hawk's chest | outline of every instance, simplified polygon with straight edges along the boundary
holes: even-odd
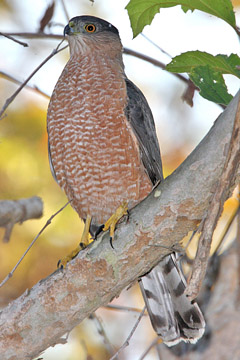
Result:
[[[69,62],[63,72],[54,90],[48,109],[48,130],[51,158],[57,181],[65,191],[68,197],[74,200],[72,204],[82,218],[88,213],[101,219],[105,219],[125,200],[135,203],[143,198],[151,188],[151,184],[145,172],[140,156],[137,140],[129,124],[124,111],[127,102],[126,85],[124,75],[117,66],[113,67],[108,63],[104,62],[98,63],[84,60],[80,62]],[[101,208],[101,216],[98,212]]]
[[[64,142],[69,141],[77,147],[77,142],[80,142],[80,147],[87,147],[89,151],[94,151],[94,147],[103,148],[127,146],[128,141],[135,141],[135,137],[125,116],[124,111],[127,99],[126,86],[123,72],[119,68],[115,69],[106,62],[92,62],[90,65],[88,59],[80,61],[69,61],[60,78],[55,88],[49,108],[49,116],[48,127],[51,132],[51,126],[58,128]],[[51,119],[51,113],[55,114]]]

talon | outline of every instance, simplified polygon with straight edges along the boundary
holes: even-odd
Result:
[[[127,208],[127,217],[126,222],[129,222],[130,214],[129,210]]]
[[[63,267],[62,262],[61,264],[61,260],[62,259],[58,260],[57,267],[58,268],[62,269]]]
[[[112,240],[112,237],[110,237],[110,244],[113,249],[114,249],[112,242],[113,238]]]
[[[73,250],[70,254],[59,260],[57,264],[57,268],[61,268],[62,269],[66,268],[67,263],[76,257],[80,251],[84,250],[89,244],[92,241],[89,241],[89,232],[91,221],[91,216],[87,214],[87,218],[85,224],[83,233],[81,239],[81,241],[77,248]]]
[[[114,233],[117,222],[125,215],[128,215],[128,207],[127,202],[123,202],[117,209],[115,213],[110,217],[104,225],[102,229],[102,231],[107,231],[109,228],[110,232],[110,243],[112,248],[113,248],[112,241],[113,243],[114,237]]]

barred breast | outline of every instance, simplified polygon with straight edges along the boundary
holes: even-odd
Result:
[[[92,59],[87,56],[80,59],[70,59],[63,71],[56,85],[49,105],[47,122],[51,160],[57,181],[66,193],[69,200],[81,218],[86,218],[87,213],[93,217],[93,223],[97,225],[105,222],[123,201],[128,201],[130,207],[136,204],[148,194],[152,187],[151,181],[147,175],[141,160],[138,144],[124,112],[127,101],[125,78],[123,71],[101,57]]]

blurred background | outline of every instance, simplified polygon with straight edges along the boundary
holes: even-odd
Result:
[[[6,111],[6,115],[0,122],[0,199],[19,199],[36,195],[41,197],[44,203],[44,216],[38,220],[31,220],[15,226],[9,243],[0,243],[0,281],[7,275],[50,216],[66,203],[67,199],[53,179],[49,169],[47,149],[46,114],[50,94],[69,56],[67,48],[55,56],[43,66],[31,80],[29,84],[37,87],[44,92],[46,96],[24,88]],[[199,11],[184,13],[179,7],[164,9],[155,17],[152,25],[145,28],[143,34],[149,38],[155,45],[141,35],[133,40],[127,13],[124,9],[128,1],[94,0],[73,0],[64,2],[70,17],[86,14],[98,16],[114,24],[119,30],[124,47],[135,50],[165,63],[169,63],[171,58],[159,49],[159,47],[172,56],[191,50],[207,51],[213,55],[239,53],[239,41],[233,29],[223,21]],[[144,93],[154,114],[163,159],[164,175],[168,176],[188,155],[204,136],[222,111],[221,107],[200,97],[196,92],[194,96],[194,106],[190,107],[181,98],[187,86],[173,75],[147,62],[128,55],[123,55],[127,75]],[[52,273],[56,268],[58,260],[68,253],[78,244],[83,226],[76,213],[69,206],[60,213],[47,228],[27,255],[13,276],[0,290],[0,307],[3,307],[41,279]],[[60,345],[48,349],[42,356],[44,360],[109,359],[111,351],[99,329],[100,323],[104,327],[105,333],[115,350],[122,345],[138,317],[138,312],[115,311],[103,308],[96,311],[101,323],[94,319],[86,319],[71,332],[67,345]],[[55,39],[20,39],[30,46],[24,47],[0,35],[0,71],[8,74],[22,82],[52,51],[60,42]],[[40,21],[51,1],[47,0],[0,0],[0,32],[26,32],[35,33],[39,31]],[[137,360],[155,337],[148,319],[144,317],[132,338],[130,344],[118,358]],[[68,23],[62,0],[56,0],[51,26],[46,28],[44,32],[62,35],[64,26]],[[139,309],[143,308],[143,302],[137,285],[125,291],[111,303],[121,306],[131,306]],[[0,74],[0,109],[18,86],[11,82]],[[234,96],[239,88],[239,81],[231,76],[225,76],[229,91]],[[226,218],[236,208],[237,193],[225,209]],[[240,0],[233,2],[239,26]],[[157,358],[154,348],[145,358],[149,360]],[[0,241],[4,234],[4,229],[0,229]],[[218,231],[222,233],[222,226]]]

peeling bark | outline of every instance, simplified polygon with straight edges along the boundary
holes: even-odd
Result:
[[[165,255],[178,245],[179,241],[191,230],[195,230],[205,213],[207,209],[217,182],[222,172],[229,146],[235,117],[240,112],[239,101],[240,93],[238,93],[228,107],[217,120],[209,132],[197,147],[176,171],[161,184],[142,202],[131,211],[129,222],[122,221],[115,234],[114,249],[109,245],[109,235],[105,234],[83,251],[70,263],[65,270],[59,270],[37,284],[30,290],[9,304],[0,314],[0,358],[6,360],[21,360],[32,359],[46,348],[59,342],[61,337],[94,311],[100,306],[105,305],[125,288],[136,281],[142,275],[148,271]],[[233,183],[239,182],[239,173],[235,175]]]

